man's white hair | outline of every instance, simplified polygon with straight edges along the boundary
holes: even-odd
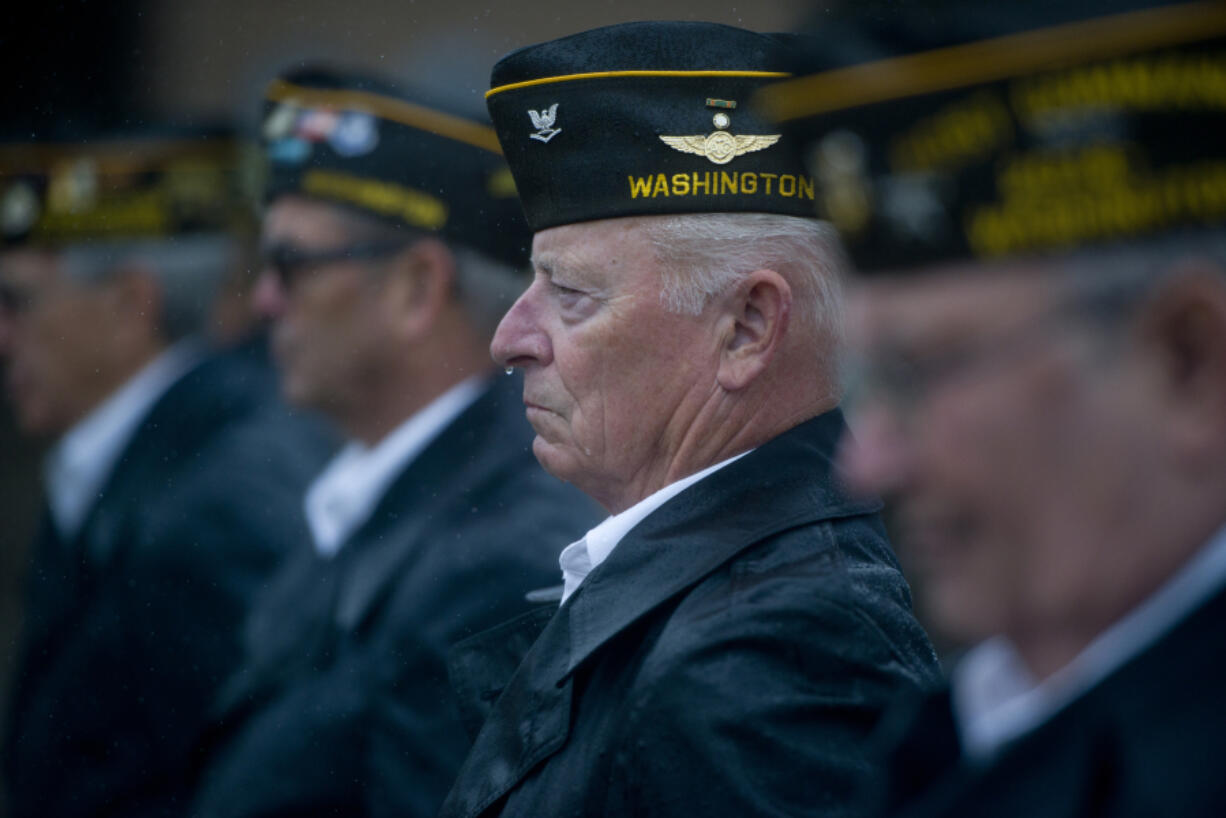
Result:
[[[61,251],[63,267],[68,277],[85,284],[100,282],[126,266],[137,266],[154,276],[160,287],[160,330],[165,340],[170,342],[206,332],[221,283],[227,273],[238,261],[239,247],[237,239],[227,234],[202,234],[198,235],[129,240],[88,242],[70,245]]]
[[[709,302],[757,269],[771,269],[783,275],[794,290],[794,318],[811,342],[816,361],[830,374],[835,374],[843,337],[842,282],[847,269],[846,257],[833,226],[817,219],[761,213],[714,213],[650,217],[644,221],[646,238],[651,242],[663,270],[661,298],[666,309],[680,314],[699,315]]]

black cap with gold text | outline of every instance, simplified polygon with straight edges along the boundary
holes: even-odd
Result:
[[[433,233],[512,265],[525,263],[530,239],[515,192],[515,187],[492,129],[481,112],[469,112],[456,105],[432,99],[418,89],[412,94],[389,81],[367,75],[315,67],[293,71],[272,82],[266,93],[262,138],[268,165],[265,201],[293,192],[332,202],[398,224]]]
[[[571,223],[624,216],[706,212],[764,212],[813,217],[814,189],[797,152],[781,132],[748,105],[751,95],[765,84],[788,76],[792,63],[790,35],[760,34],[718,24],[691,22],[636,22],[600,28],[519,50],[501,59],[493,69],[487,104],[533,230]]]
[[[28,244],[52,247],[84,242],[157,239],[204,233],[251,232],[255,224],[250,192],[253,164],[249,149],[227,129],[168,128],[133,134],[97,134],[69,141],[43,142],[37,141],[0,144],[0,247]]]
[[[1226,1],[1173,3],[1120,10],[1120,3],[1102,1],[1099,15],[1086,17],[1094,4],[1065,4],[1081,18],[1043,22],[1037,8],[1019,4],[1028,26],[985,28],[985,34],[934,47],[902,48],[858,64],[839,66],[765,89],[756,101],[786,132],[807,143],[806,154],[817,184],[818,214],[836,224],[860,272],[891,271],[951,263],[1037,255],[1223,225],[1226,214]]]

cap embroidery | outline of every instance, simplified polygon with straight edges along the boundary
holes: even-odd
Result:
[[[679,136],[659,135],[660,140],[679,152],[697,154],[705,157],[715,164],[726,164],[736,157],[748,153],[765,149],[773,145],[780,139],[782,135],[735,135],[723,129],[730,127],[731,119],[729,115],[721,111],[713,116],[713,125],[717,130],[707,135],[703,134]],[[715,101],[708,99],[708,105]]]
[[[546,143],[561,132],[561,128],[554,128],[559,103],[555,103],[544,111],[529,110],[528,113],[537,132],[530,134],[530,138]]]

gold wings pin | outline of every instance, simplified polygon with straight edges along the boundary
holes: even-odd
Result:
[[[662,141],[677,151],[702,155],[715,164],[726,164],[736,157],[751,152],[762,150],[773,145],[780,139],[782,135],[735,135],[723,130],[718,130],[708,135],[693,135],[679,136],[659,135]]]

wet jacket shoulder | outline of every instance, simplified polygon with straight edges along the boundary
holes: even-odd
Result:
[[[596,522],[597,509],[572,488],[543,473],[532,454],[516,378],[500,378],[398,475],[371,515],[330,560],[310,552],[287,565],[261,599],[246,628],[246,657],[238,673],[227,682],[215,713],[216,724],[199,760],[202,774],[193,815],[234,817],[263,815],[434,816],[471,740],[447,680],[446,653],[453,643],[531,608],[526,593],[558,582],[558,553]]]
[[[201,715],[239,656],[238,633],[252,593],[287,552],[301,543],[303,527],[298,499],[308,477],[326,455],[326,439],[298,436],[296,422],[274,408],[268,377],[227,354],[206,358],[171,387],[141,422],[75,540],[64,543],[47,520],[35,548],[28,582],[25,624],[5,748],[13,814],[47,816],[164,815],[181,809],[187,754],[203,723]]]
[[[931,647],[911,614],[909,595],[882,532],[875,503],[845,496],[830,475],[830,455],[843,423],[835,412],[799,426],[684,491],[634,528],[546,625],[522,664],[501,691],[474,689],[478,696],[497,698],[443,810],[443,815],[850,815],[860,779],[867,771],[866,737],[896,693],[932,684],[937,671]],[[495,655],[510,635],[503,633],[483,644],[480,636],[458,648],[453,667],[479,671],[481,655]]]

